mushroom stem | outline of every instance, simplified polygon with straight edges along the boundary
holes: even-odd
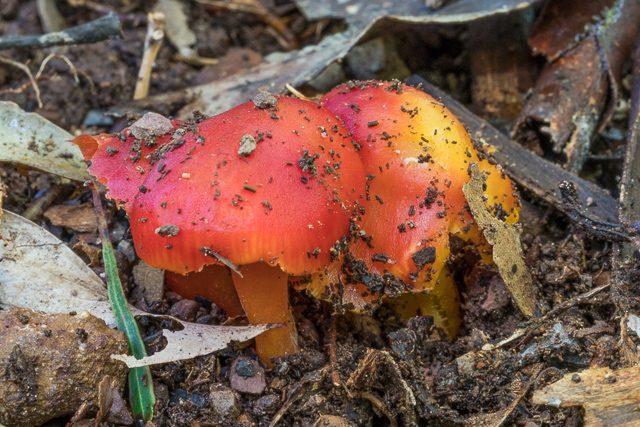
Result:
[[[184,275],[168,271],[164,272],[167,285],[171,290],[186,298],[194,299],[196,295],[203,297],[211,301],[225,311],[227,317],[232,318],[244,315],[244,310],[238,298],[232,278],[229,269],[225,266],[217,264],[206,265],[200,272],[194,272]]]
[[[256,337],[256,350],[262,361],[272,368],[271,358],[293,354],[298,351],[297,334],[293,317],[291,313],[288,301],[288,275],[277,267],[272,267],[265,263],[258,262],[240,267],[243,278],[233,273],[233,280],[239,297],[250,324],[283,323],[287,326],[268,331]]]
[[[433,316],[435,325],[444,329],[452,339],[456,336],[460,327],[461,321],[459,294],[451,273],[445,267],[431,290],[426,293],[406,293],[394,299],[387,299],[388,303],[393,306],[400,315],[402,320],[405,321],[412,317],[429,315]]]

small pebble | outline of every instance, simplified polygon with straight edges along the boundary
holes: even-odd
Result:
[[[196,318],[196,315],[201,306],[200,304],[192,300],[184,299],[177,302],[171,307],[170,311],[170,315],[182,320],[190,322],[194,322]]]
[[[233,362],[230,372],[230,378],[231,388],[241,393],[245,393],[255,395],[261,395],[266,387],[266,382],[264,369],[255,361],[245,358],[238,358]],[[253,366],[254,376],[245,378],[238,374],[236,368],[238,363],[243,360],[249,360]]]

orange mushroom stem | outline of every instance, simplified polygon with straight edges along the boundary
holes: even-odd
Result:
[[[125,208],[131,219],[131,230],[137,254],[151,266],[182,274],[201,271],[205,265],[222,263],[234,269],[233,280],[239,301],[251,323],[285,323],[285,328],[270,331],[257,340],[257,351],[264,362],[270,364],[270,357],[287,355],[297,351],[297,336],[288,303],[287,274],[302,275],[315,273],[331,263],[331,247],[348,233],[351,215],[364,193],[364,175],[362,163],[341,124],[332,113],[308,101],[284,97],[276,98],[263,91],[256,99],[217,116],[188,123],[172,122],[157,115],[145,117],[118,135],[82,136],[75,139],[91,165],[88,171],[108,187],[108,195]]]

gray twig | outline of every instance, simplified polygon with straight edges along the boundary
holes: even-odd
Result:
[[[109,39],[120,39],[123,35],[119,19],[114,12],[90,22],[58,32],[54,32],[42,35],[12,35],[0,37],[0,50],[4,50],[12,48],[18,48],[35,47],[44,48],[52,46],[76,44],[90,44]]]

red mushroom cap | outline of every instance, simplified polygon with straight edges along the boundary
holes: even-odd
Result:
[[[262,260],[297,275],[314,272],[330,262],[330,248],[348,232],[352,210],[364,193],[364,176],[362,164],[350,140],[333,114],[313,103],[281,96],[275,106],[248,102],[222,114],[194,124],[173,123],[175,129],[170,133],[140,141],[128,130],[115,137],[102,135],[96,138],[92,148],[85,135],[79,142],[92,162],[90,172],[108,186],[111,197],[120,200],[131,218],[132,234],[138,255],[150,265],[183,274],[216,262],[216,257],[206,256],[201,248],[207,248],[239,266]]]

